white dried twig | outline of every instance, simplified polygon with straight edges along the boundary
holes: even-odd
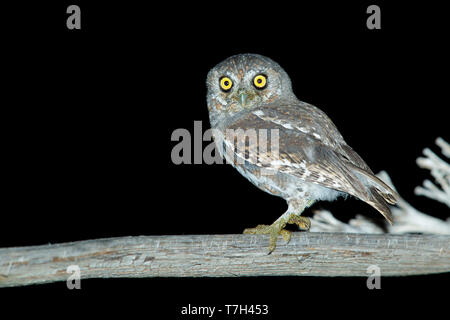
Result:
[[[393,226],[388,225],[388,232],[397,234],[402,233],[419,233],[442,234],[450,234],[450,218],[446,221],[430,216],[417,210],[402,198],[400,197],[396,206],[391,206],[391,211],[393,216],[394,222]],[[389,176],[386,172],[382,171],[377,176],[384,181],[390,186],[395,189]]]
[[[443,203],[450,207],[450,165],[435,154],[429,149],[427,148],[423,150],[424,157],[419,157],[416,161],[419,167],[430,170],[432,175],[441,188],[440,188],[427,179],[423,183],[423,187],[419,186],[415,188],[414,193],[417,195],[421,195]],[[450,158],[450,145],[441,138],[437,138],[436,143],[441,149],[442,153],[447,157]]]
[[[394,223],[392,226],[387,226],[385,230],[364,216],[358,215],[347,224],[336,219],[329,211],[321,210],[316,211],[312,220],[311,232],[337,232],[360,233],[385,233],[386,231],[393,234],[416,233],[441,234],[450,234],[450,218],[444,221],[421,212],[413,207],[401,197],[396,206],[391,206]],[[432,199],[445,203],[449,205],[450,201],[450,166],[428,149],[424,149],[424,153],[428,158],[419,158],[417,162],[420,167],[430,169],[431,173],[438,183],[442,186],[442,190],[430,182],[424,182],[425,189],[419,187],[419,193],[416,187],[416,194],[422,194]],[[438,138],[435,143],[442,148],[442,153],[448,157],[450,154],[450,146],[442,138]],[[382,171],[377,176],[395,190],[395,188],[389,176],[386,172]]]

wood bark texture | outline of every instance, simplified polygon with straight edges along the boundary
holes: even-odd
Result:
[[[317,233],[295,232],[287,245],[280,237],[276,250],[272,254],[268,254],[269,236],[253,235],[187,235],[165,236],[140,236],[90,240],[67,243],[22,247],[0,248],[0,287],[27,285],[67,280],[72,273],[66,271],[73,264],[79,267],[81,280],[91,278],[185,277],[236,277],[259,276],[369,276],[368,269],[372,264],[380,268],[381,276],[404,276],[450,272],[450,255],[449,251],[450,235],[403,235],[381,234]]]

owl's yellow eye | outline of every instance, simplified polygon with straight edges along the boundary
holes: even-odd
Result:
[[[226,77],[222,77],[219,82],[221,89],[226,92],[227,91],[228,91],[232,88],[233,84],[232,80],[230,78]]]
[[[261,89],[265,88],[265,87],[267,83],[267,77],[265,75],[261,74],[258,75],[253,78],[253,83],[256,88]]]

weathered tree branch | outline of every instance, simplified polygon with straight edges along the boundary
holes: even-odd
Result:
[[[275,251],[268,256],[268,237],[255,235],[193,235],[171,236],[144,236],[91,240],[60,244],[0,249],[0,286],[16,286],[68,280],[67,268],[71,265],[79,266],[81,273],[81,279],[93,278],[140,277],[191,277],[280,276],[294,275],[319,276],[369,276],[366,272],[369,265],[377,265],[381,270],[381,276],[412,275],[450,272],[450,256],[449,252],[450,236],[442,235],[347,234],[341,233],[305,233],[294,233],[289,244],[285,244],[281,238]]]

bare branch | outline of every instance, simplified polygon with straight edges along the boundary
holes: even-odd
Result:
[[[394,219],[394,225],[388,227],[388,232],[397,234],[417,232],[418,233],[441,234],[450,234],[450,220],[444,221],[421,212],[413,207],[401,197],[398,202],[397,206],[392,206],[391,209]],[[377,175],[382,179],[390,186],[395,189],[390,178],[386,172],[382,171]]]
[[[446,142],[443,138],[439,137],[438,137],[435,142],[441,149],[442,154],[446,156],[448,158],[450,158],[450,144]]]
[[[414,191],[416,195],[421,195],[443,203],[450,207],[450,164],[449,164],[440,158],[428,148],[427,148],[422,151],[425,157],[421,157],[416,160],[419,167],[430,170],[432,175],[441,188],[440,188],[428,180],[424,180],[423,187],[420,186],[416,187]],[[441,138],[436,138],[436,144],[441,147],[441,150],[444,155],[450,158],[450,145]]]
[[[257,235],[201,235],[128,237],[92,240],[50,245],[0,249],[0,286],[15,286],[68,280],[67,268],[71,265],[79,266],[81,273],[81,279],[127,277],[131,278],[148,277],[207,277],[282,276],[292,275],[299,276],[368,276],[367,269],[370,265],[378,265],[383,276],[428,274],[450,272],[449,236],[425,235],[384,235],[300,232],[295,234],[287,245],[280,238],[278,248],[268,256],[268,237]]]

